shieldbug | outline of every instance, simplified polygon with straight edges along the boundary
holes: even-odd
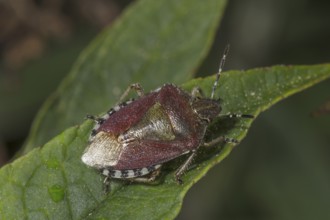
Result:
[[[221,108],[219,99],[214,98],[215,92],[229,48],[229,46],[227,46],[221,60],[219,69],[212,90],[210,98],[203,97],[200,90],[196,88],[192,90],[191,94],[172,84],[166,84],[159,88],[145,95],[142,87],[138,84],[133,84],[125,91],[120,100],[124,100],[132,88],[137,92],[138,96],[137,100],[131,100],[123,102],[111,109],[102,117],[86,116],[90,119],[95,120],[96,124],[92,130],[89,140],[89,144],[82,156],[82,161],[89,166],[98,169],[106,176],[106,180],[113,178],[123,179],[141,182],[148,182],[153,181],[160,171],[161,166],[165,163],[183,155],[189,154],[184,163],[176,170],[175,175],[177,182],[182,183],[181,177],[187,169],[195,156],[200,147],[213,145],[221,141],[230,142],[236,142],[234,139],[219,137],[209,142],[204,141],[205,132],[212,120],[219,116]],[[252,115],[246,115],[232,114],[227,117],[246,118],[252,118]]]

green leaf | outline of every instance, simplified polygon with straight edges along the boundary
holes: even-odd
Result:
[[[102,192],[102,185],[103,177],[94,170],[87,167],[79,160],[86,145],[89,133],[93,125],[91,121],[86,121],[81,126],[68,129],[41,148],[36,149],[0,170],[0,219],[19,219],[23,218],[40,219],[110,219],[174,219],[180,210],[184,196],[189,188],[204,175],[213,166],[225,158],[231,151],[234,146],[229,144],[202,150],[191,168],[183,177],[184,184],[181,186],[176,183],[173,177],[174,171],[181,159],[169,163],[157,185],[133,184],[127,184],[121,181],[112,181],[111,193],[105,196]],[[241,71],[232,71],[223,73],[217,93],[223,100],[223,113],[245,113],[257,115],[278,101],[292,94],[330,77],[330,64],[309,66],[279,66]],[[216,121],[210,128],[209,138],[221,135],[242,140],[253,120],[242,119],[231,122],[227,120]],[[210,77],[202,79],[194,79],[183,86],[188,92],[195,86],[200,86],[208,96],[215,77]]]
[[[108,109],[116,102],[123,91],[130,83],[140,82],[147,91],[166,82],[183,83],[190,78],[208,52],[220,20],[226,1],[222,0],[210,0],[206,2],[198,0],[141,0],[132,4],[115,24],[103,32],[81,55],[70,73],[52,97],[48,99],[39,112],[35,120],[24,151],[26,153],[35,147],[40,146],[66,128],[80,123],[87,113],[97,114]]]

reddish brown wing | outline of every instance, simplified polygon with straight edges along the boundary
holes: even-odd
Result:
[[[155,99],[155,101],[159,102],[166,112],[171,121],[174,132],[176,136],[174,140],[156,140],[140,139],[128,144],[122,152],[119,159],[118,164],[114,166],[114,169],[133,169],[147,167],[152,165],[164,163],[182,155],[194,149],[197,149],[200,144],[205,132],[205,127],[200,124],[196,115],[190,107],[189,98],[182,90],[172,85],[165,85],[160,91]]]
[[[135,124],[139,122],[144,115],[150,108],[152,106],[155,104],[155,98],[157,97],[157,93],[154,92],[147,95],[135,101],[124,107],[123,107],[112,115],[101,125],[97,131],[97,132],[102,131],[112,134],[115,136],[117,136],[124,132],[130,128]]]
[[[125,169],[132,169],[148,167],[152,165],[159,164],[166,162],[186,153],[193,149],[197,147],[199,143],[193,140],[197,140],[190,137],[186,137],[179,140],[167,141],[144,140],[130,144],[124,149],[117,164],[112,168],[120,170]]]

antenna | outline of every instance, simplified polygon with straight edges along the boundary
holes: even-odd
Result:
[[[218,73],[216,75],[216,79],[212,88],[211,99],[213,99],[215,92],[216,88],[217,88],[220,76],[221,73],[225,63],[227,55],[228,55],[230,46],[228,43],[225,49],[221,59],[220,62]]]

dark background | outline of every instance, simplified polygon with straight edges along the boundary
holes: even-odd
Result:
[[[184,201],[183,208],[178,219],[330,219],[330,114],[311,117],[311,113],[330,100],[330,81],[328,80],[316,86],[281,102],[262,114],[257,118],[247,136],[228,158],[214,168],[199,182],[190,191]],[[83,0],[58,0],[40,1],[21,1],[0,2],[0,163],[5,164],[21,146],[28,134],[33,118],[43,102],[58,85],[63,77],[67,74],[79,53],[96,35],[104,27],[110,24],[131,1]],[[282,64],[314,64],[330,62],[330,1],[292,0],[253,0],[243,1],[233,0],[229,3],[215,42],[209,55],[197,73],[201,76],[216,72],[223,49],[228,42],[232,46],[224,69],[245,69]]]

